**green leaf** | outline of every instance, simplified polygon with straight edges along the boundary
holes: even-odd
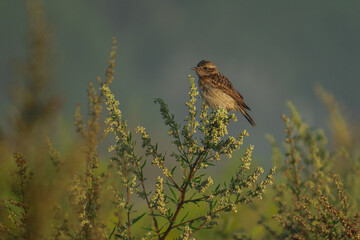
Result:
[[[131,223],[132,221],[132,224],[134,224],[140,220],[146,213],[143,213],[143,214],[133,219],[132,219]]]
[[[114,226],[114,227],[108,238],[110,240],[114,233],[116,229],[116,226]]]
[[[181,223],[185,220],[189,213],[189,211],[188,211],[185,216],[181,219],[180,223]]]
[[[169,184],[169,189],[171,192],[174,198],[174,200],[177,199],[176,195],[171,186]],[[168,183],[168,180],[167,181]]]
[[[171,171],[171,174],[172,176],[174,172],[177,167],[176,165],[175,167],[173,167]]]

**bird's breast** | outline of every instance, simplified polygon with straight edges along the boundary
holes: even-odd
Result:
[[[237,108],[237,104],[235,100],[230,96],[219,89],[215,88],[210,85],[206,84],[201,84],[200,82],[199,86],[200,92],[206,104],[213,109],[217,109],[220,107],[222,107],[229,111],[234,110]]]

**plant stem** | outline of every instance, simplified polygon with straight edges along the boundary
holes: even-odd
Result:
[[[174,228],[173,226],[176,219],[182,207],[185,202],[185,199],[187,188],[196,171],[196,168],[205,150],[197,157],[197,158],[195,162],[191,167],[190,165],[190,171],[187,179],[185,184],[180,190],[181,194],[179,197],[178,205],[173,217],[171,218],[170,223],[167,229],[164,233],[162,237],[160,239],[162,240],[166,238],[170,231]]]
[[[129,183],[128,179],[127,164],[125,157],[123,160],[124,172],[125,178],[127,182],[126,186],[127,198],[127,212],[128,232],[128,236],[129,240],[131,240],[131,229],[130,212],[130,196]]]
[[[160,231],[156,220],[155,217],[155,215],[149,201],[148,197],[144,183],[144,179],[143,174],[141,170],[139,165],[137,164],[136,163],[136,168],[138,172],[141,184],[145,198],[147,205],[150,211],[150,214],[154,223],[155,229],[159,239],[161,239]]]

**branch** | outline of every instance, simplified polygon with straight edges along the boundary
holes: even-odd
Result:
[[[170,223],[167,229],[163,235],[160,239],[165,239],[169,232],[174,228],[173,226],[176,219],[182,207],[185,202],[185,197],[187,188],[190,182],[196,171],[196,166],[199,162],[205,150],[198,156],[198,157],[193,165],[194,166],[190,166],[190,171],[187,180],[183,180],[186,181],[185,185],[180,189],[181,195],[179,196],[179,200],[177,208],[174,214],[174,215],[170,221]]]
[[[144,183],[144,179],[142,171],[140,168],[141,167],[137,164],[135,164],[139,175],[140,180],[144,195],[147,205],[150,211],[150,214],[154,223],[155,228],[156,230],[156,232],[160,240],[160,230],[159,230],[157,222],[155,218],[155,215],[149,201],[148,197]]]

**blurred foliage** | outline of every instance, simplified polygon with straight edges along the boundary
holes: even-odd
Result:
[[[6,129],[2,132],[7,133],[7,139],[11,138],[17,145],[26,144],[27,138],[31,138],[33,134],[46,134],[52,124],[54,117],[59,110],[60,104],[60,97],[49,91],[52,81],[52,70],[54,64],[52,60],[52,36],[48,22],[44,12],[42,3],[38,0],[26,0],[26,4],[28,16],[28,48],[29,50],[26,59],[19,61],[15,67],[14,74],[15,78],[10,87],[12,101],[16,109],[16,114],[9,119],[9,125],[12,129]]]
[[[291,117],[282,116],[285,126],[285,140],[279,145],[272,136],[268,136],[273,148],[273,164],[278,170],[273,187],[265,194],[266,185],[272,183],[273,169],[266,178],[261,178],[262,168],[250,166],[253,146],[249,147],[241,158],[235,153],[233,158],[239,158],[239,167],[229,182],[212,187],[213,179],[207,173],[207,168],[217,162],[222,154],[228,157],[242,145],[246,132],[241,133],[237,139],[227,135],[226,125],[235,117],[219,110],[209,114],[204,104],[199,115],[195,105],[197,92],[192,77],[190,88],[189,114],[182,125],[176,122],[163,100],[157,99],[164,120],[173,139],[174,150],[170,157],[160,152],[143,127],[136,128],[145,154],[139,154],[135,148],[136,142],[122,117],[118,104],[109,87],[113,81],[116,53],[116,40],[113,41],[105,80],[97,79],[98,88],[91,82],[88,88],[88,107],[86,117],[82,116],[79,105],[75,114],[75,125],[80,137],[72,139],[69,149],[58,151],[50,138],[56,125],[54,118],[60,109],[59,97],[51,91],[51,36],[40,0],[27,0],[29,27],[29,57],[18,66],[17,81],[10,86],[13,94],[12,101],[17,110],[15,116],[9,116],[8,129],[2,129],[0,139],[0,172],[2,179],[0,186],[0,239],[141,239],[167,239],[171,238],[186,239],[296,239],[359,239],[360,175],[359,124],[349,123],[345,112],[333,95],[320,86],[316,87],[315,92],[329,110],[329,123],[331,138],[327,139],[323,131],[314,129],[303,122],[295,107],[290,102]],[[115,151],[109,163],[98,150],[108,132],[114,133],[116,143],[109,149]],[[146,161],[150,157],[152,164],[160,169],[156,182],[146,181]],[[103,104],[108,108],[108,117],[103,130]],[[167,166],[169,157],[176,160]],[[217,215],[221,212],[229,212],[225,215]]]
[[[274,155],[275,161],[281,163],[279,167],[281,174],[274,185],[274,202],[278,208],[277,213],[272,217],[281,224],[280,231],[276,231],[267,225],[267,229],[272,236],[280,239],[359,239],[359,226],[360,222],[358,208],[356,201],[358,197],[353,192],[349,192],[344,187],[339,176],[333,172],[339,173],[338,169],[334,167],[335,159],[339,158],[346,159],[347,155],[343,150],[331,152],[326,148],[327,140],[322,130],[312,130],[307,124],[303,123],[298,113],[293,105],[289,103],[292,114],[291,118],[282,115],[285,125],[285,132],[286,136],[284,146],[285,150],[284,154],[279,154],[280,150],[272,139],[275,154]],[[343,123],[343,119],[337,119]]]
[[[321,86],[317,86],[315,92],[329,109],[329,124],[332,134],[330,140],[333,146],[329,147],[325,133],[320,129],[316,130],[304,123],[292,103],[288,103],[292,117],[282,116],[285,126],[285,140],[279,145],[272,136],[266,135],[273,147],[273,163],[277,168],[277,175],[272,189],[264,196],[264,200],[250,205],[251,209],[239,209],[246,217],[240,215],[230,215],[220,222],[219,228],[213,232],[220,239],[359,239],[360,221],[359,205],[360,195],[358,187],[360,178],[359,153],[357,141],[358,137],[357,125],[349,123],[344,117],[344,113],[339,109],[339,105],[332,94],[324,90]],[[209,238],[205,233],[204,239]]]

